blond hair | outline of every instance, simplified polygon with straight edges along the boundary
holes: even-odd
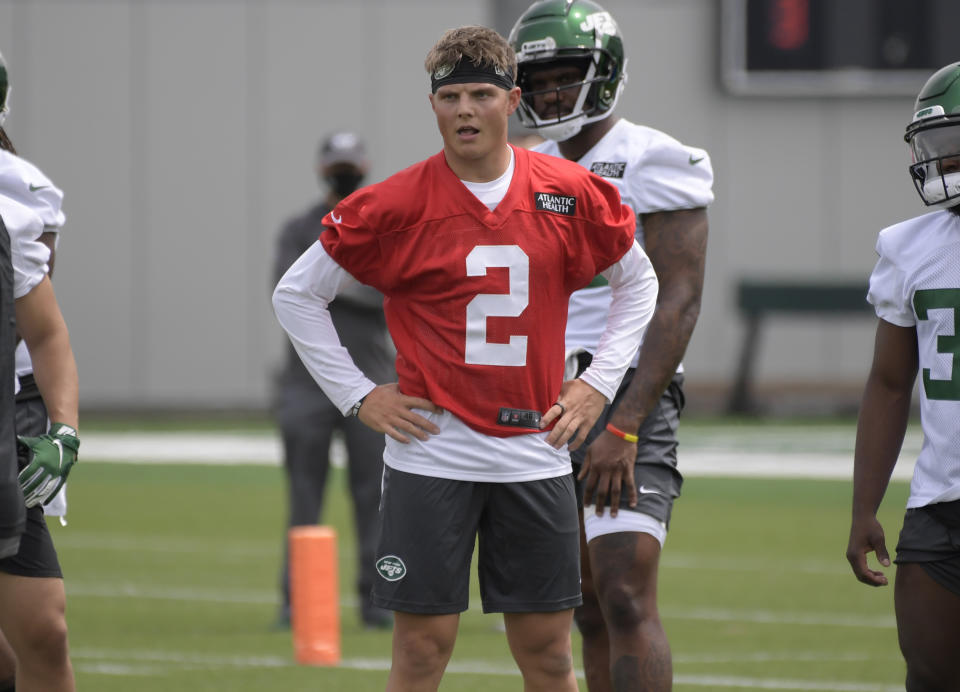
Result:
[[[467,59],[477,66],[483,65],[498,68],[512,79],[516,79],[517,69],[516,54],[505,38],[492,29],[481,26],[465,26],[446,31],[428,53],[425,62],[426,71],[431,75],[444,66],[454,66],[462,60]]]

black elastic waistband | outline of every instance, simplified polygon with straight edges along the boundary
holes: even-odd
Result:
[[[40,393],[33,375],[28,374],[19,377],[20,389],[15,398],[15,402],[19,402],[34,399],[40,397]]]
[[[592,362],[593,355],[585,350],[577,354],[578,367],[577,370],[577,376],[581,375],[590,365]]]

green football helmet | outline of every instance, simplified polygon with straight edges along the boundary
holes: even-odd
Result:
[[[907,126],[904,138],[910,147],[912,162],[909,168],[912,180],[924,204],[933,209],[941,209],[960,204],[960,63],[953,63],[940,69],[927,80],[917,98],[911,123]]]
[[[626,62],[621,34],[615,20],[601,6],[591,0],[541,0],[530,6],[517,21],[510,34],[509,41],[516,52],[518,64],[518,84],[523,92],[518,114],[522,123],[545,137],[562,142],[577,134],[584,124],[604,119],[612,113],[626,82]],[[582,67],[583,77],[579,81],[537,91],[529,89],[530,75],[538,69],[572,64]],[[571,112],[541,117],[534,109],[535,98],[549,92],[559,93],[569,89],[577,89],[575,104]]]
[[[0,125],[1,127],[9,110],[8,103],[8,96],[10,89],[5,61],[4,60],[2,54],[0,54]]]

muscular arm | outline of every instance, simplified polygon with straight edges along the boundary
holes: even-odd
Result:
[[[681,361],[697,320],[702,292],[708,225],[706,210],[699,208],[648,214],[643,217],[646,250],[659,279],[659,291],[656,308],[646,332],[639,356],[639,364],[624,396],[609,420],[612,425],[625,433],[635,434],[648,414],[654,409]],[[633,471],[637,449],[636,445],[605,431],[591,443],[579,476],[584,482],[585,497],[595,497],[596,513],[602,515],[608,502],[613,516],[617,515],[621,493],[625,488],[631,507],[637,502]]]
[[[883,573],[868,568],[866,555],[874,550],[884,566],[890,565],[883,530],[875,516],[886,490],[901,448],[908,420],[911,396],[918,367],[916,328],[903,328],[880,319],[876,333],[874,357],[863,395],[858,423],[854,459],[852,518],[847,557],[857,578],[867,584],[878,586],[888,583]]]
[[[49,277],[45,277],[30,292],[15,301],[15,309],[18,331],[26,343],[33,363],[35,380],[52,421],[66,424],[76,429],[78,425],[78,375],[67,328],[59,308]]]
[[[699,208],[646,214],[642,217],[646,251],[658,276],[660,286],[656,309],[647,330],[639,355],[639,363],[623,399],[611,419],[611,423],[620,430],[634,434],[646,417],[655,407],[681,362],[699,316],[703,284],[708,225],[706,209]]]

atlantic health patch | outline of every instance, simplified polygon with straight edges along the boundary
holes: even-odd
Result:
[[[576,197],[572,196],[542,192],[535,192],[536,209],[572,216],[575,212],[576,202]]]
[[[606,162],[596,161],[590,165],[591,172],[602,177],[622,179],[624,176],[626,166],[626,162]]]

